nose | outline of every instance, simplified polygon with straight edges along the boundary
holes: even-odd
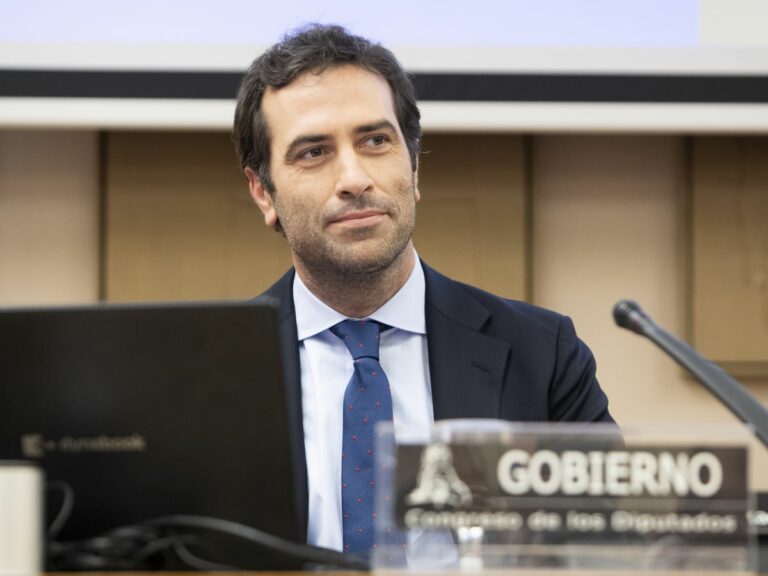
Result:
[[[340,196],[347,195],[351,195],[358,196],[373,188],[373,182],[356,152],[352,149],[347,149],[339,152],[338,159],[338,168],[336,186],[336,194]]]

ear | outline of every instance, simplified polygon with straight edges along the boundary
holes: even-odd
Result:
[[[274,228],[278,220],[272,196],[263,185],[260,178],[257,173],[247,167],[243,170],[248,181],[249,189],[252,198],[263,214],[265,223],[269,228]]]
[[[418,156],[416,162],[416,167],[413,173],[414,190],[414,194],[416,202],[420,202],[420,194],[418,185],[419,183],[419,173]]]

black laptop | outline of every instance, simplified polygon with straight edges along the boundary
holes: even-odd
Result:
[[[297,524],[291,445],[275,308],[265,304],[218,303],[214,304],[116,305],[47,309],[4,310],[0,312],[0,460],[36,460],[43,466],[49,484],[47,516],[52,522],[62,505],[62,486],[70,487],[74,505],[55,538],[59,543],[91,538],[116,527],[136,525],[156,517],[181,514],[222,519],[253,527],[296,542],[303,532]],[[225,561],[248,556],[248,567],[263,569],[296,567],[264,550],[230,552],[224,543]]]

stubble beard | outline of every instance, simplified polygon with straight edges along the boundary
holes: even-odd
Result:
[[[382,277],[394,268],[399,261],[407,262],[406,249],[410,243],[415,225],[415,206],[406,207],[392,200],[387,209],[388,218],[394,218],[395,228],[391,234],[371,240],[343,240],[324,233],[322,229],[307,224],[306,220],[293,214],[284,214],[280,221],[286,238],[297,262],[315,281],[329,287],[362,288],[381,281]],[[347,209],[360,210],[371,208],[383,209],[382,205],[374,205],[363,196],[348,200]],[[398,188],[397,196],[414,202],[415,184],[411,181],[401,183]],[[279,196],[276,192],[275,203],[280,215]],[[397,217],[406,217],[406,221],[398,221]]]

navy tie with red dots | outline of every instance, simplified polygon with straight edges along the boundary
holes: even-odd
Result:
[[[382,325],[372,320],[346,320],[332,327],[331,331],[345,343],[353,358],[354,372],[344,394],[341,484],[343,539],[344,551],[367,556],[374,544],[374,522],[375,518],[374,499],[375,475],[375,424],[381,421],[391,421],[393,416],[391,395],[388,381],[379,362],[379,338]]]

